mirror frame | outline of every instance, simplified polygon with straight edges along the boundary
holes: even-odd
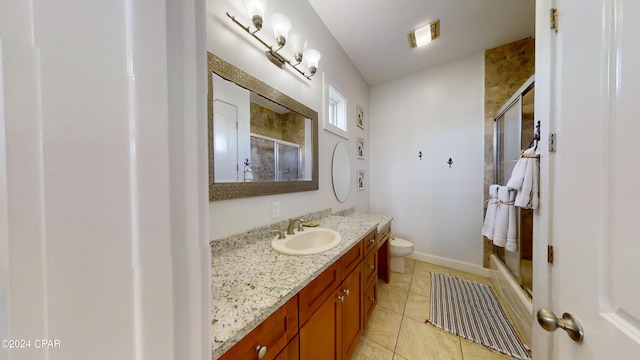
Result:
[[[208,79],[208,143],[209,187],[209,200],[214,201],[275,194],[319,190],[318,159],[318,113],[311,109],[222,59],[208,51],[208,69],[207,73]],[[238,182],[216,183],[214,173],[213,136],[213,82],[211,73],[215,73],[221,77],[259,95],[285,107],[310,119],[312,124],[312,145],[313,149],[312,160],[312,179],[299,181]]]

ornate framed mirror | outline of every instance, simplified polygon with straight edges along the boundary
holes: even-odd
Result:
[[[209,163],[209,201],[284,193],[318,190],[318,113],[211,53],[208,53],[208,141]]]

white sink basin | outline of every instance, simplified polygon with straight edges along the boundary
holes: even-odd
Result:
[[[275,238],[271,243],[273,249],[281,253],[289,255],[306,255],[315,254],[330,250],[339,244],[341,240],[341,234],[334,230],[325,228],[307,228],[301,232],[297,232],[293,235],[286,235],[286,239],[279,239]]]

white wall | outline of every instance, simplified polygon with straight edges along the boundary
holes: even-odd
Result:
[[[299,32],[308,38],[308,48],[317,48],[322,54],[318,72],[310,82],[288,68],[280,69],[269,62],[261,45],[230,20],[225,13],[229,12],[248,25],[250,20],[244,10],[241,1],[225,0],[207,0],[207,11],[208,50],[259,79],[318,112],[321,124],[323,120],[323,74],[345,92],[348,100],[349,134],[348,144],[352,165],[352,186],[347,200],[343,203],[338,202],[333,193],[331,178],[331,162],[333,150],[338,141],[348,141],[319,127],[319,190],[290,194],[263,196],[242,199],[210,202],[210,238],[215,239],[254,227],[313,211],[331,208],[336,211],[354,206],[359,211],[369,211],[369,187],[364,191],[356,191],[356,175],[358,168],[369,172],[369,156],[364,161],[356,158],[356,138],[364,138],[368,145],[369,125],[363,130],[355,125],[356,104],[360,104],[366,111],[365,119],[368,123],[369,97],[369,87],[321,21],[307,1],[291,0],[272,0],[268,2],[264,28],[259,34],[266,39],[272,38],[272,33],[267,24],[271,15],[276,12],[283,12],[291,19],[292,27],[290,34]],[[271,216],[271,203],[280,202],[281,216],[275,220]]]
[[[209,251],[207,237],[205,102],[205,30],[203,1],[166,1],[134,0],[95,2],[29,0],[0,2],[0,221],[0,339],[32,340],[30,349],[0,348],[1,359],[210,359],[209,320]],[[37,348],[36,339],[59,340],[59,348]]]
[[[482,53],[461,59],[371,88],[371,171],[373,178],[371,189],[371,212],[393,215],[392,232],[414,242],[416,252],[439,256],[482,266],[482,239],[480,235],[483,206],[483,164],[484,58]],[[447,162],[450,157],[454,162],[450,169]],[[420,150],[423,154],[422,161],[417,157]]]

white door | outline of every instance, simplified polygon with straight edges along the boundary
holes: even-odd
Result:
[[[238,109],[236,105],[216,99],[214,101],[214,148],[214,174],[216,182],[235,182],[240,180],[239,174],[238,149]]]
[[[548,152],[545,140],[541,160],[542,202],[537,217],[534,260],[534,312],[544,306],[560,316],[565,312],[571,313],[583,325],[584,339],[582,343],[573,342],[560,328],[553,333],[546,333],[534,323],[534,359],[640,359],[640,242],[638,226],[640,222],[640,153],[636,144],[640,144],[640,42],[637,37],[640,32],[640,2],[636,0],[607,0],[595,1],[573,0],[538,0],[536,42],[536,115],[549,118],[542,119],[544,131],[557,133],[557,152]],[[552,5],[558,9],[558,32],[548,29],[549,9]],[[546,265],[546,242],[554,246],[555,260],[553,265]]]

